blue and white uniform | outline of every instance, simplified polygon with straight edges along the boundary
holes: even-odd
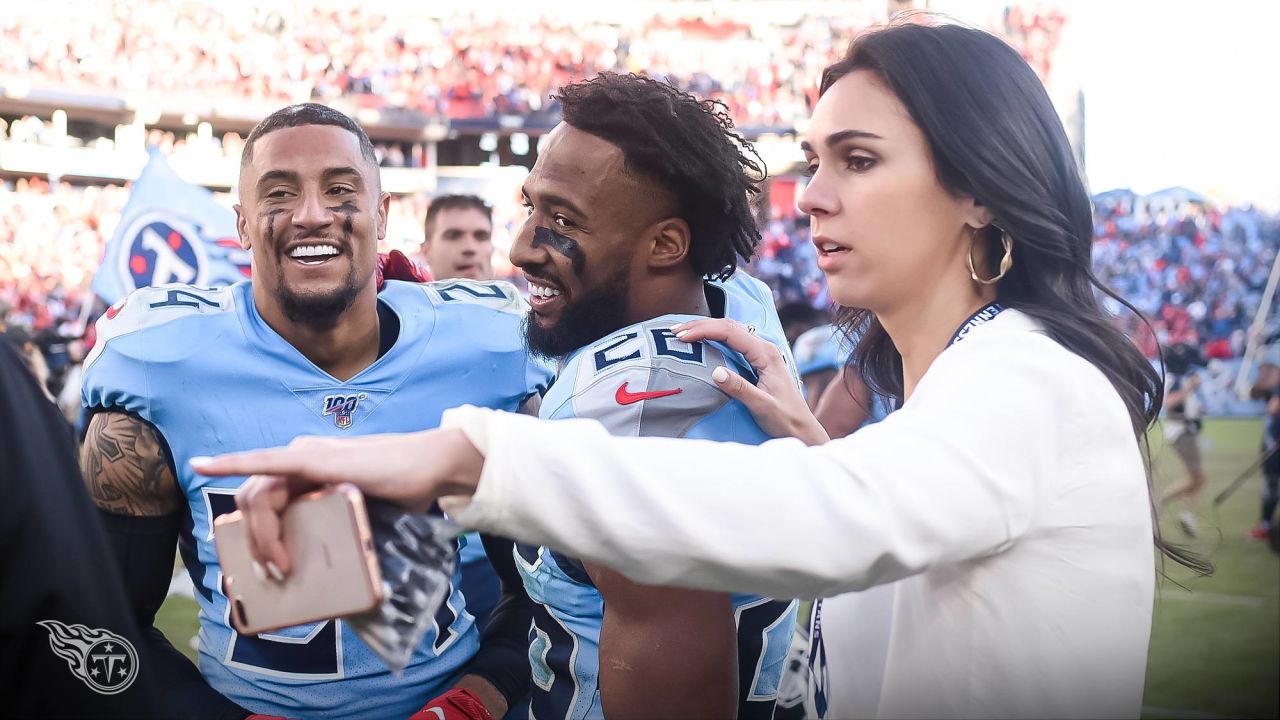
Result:
[[[794,345],[794,356],[799,374],[802,378],[809,374],[826,370],[839,370],[846,365],[855,345],[835,325],[823,324],[806,331],[797,338]],[[870,411],[863,427],[883,420],[893,409],[892,404],[883,396],[872,394]]]
[[[547,419],[588,418],[601,422],[613,435],[695,438],[756,444],[768,439],[745,406],[719,391],[710,374],[721,365],[753,378],[745,358],[723,345],[711,342],[685,343],[676,338],[669,328],[695,316],[666,315],[624,328],[569,355],[541,407],[540,416]],[[580,562],[543,546],[516,545],[516,560],[527,590],[535,605],[530,651],[532,678],[531,716],[541,719],[580,720],[603,717],[598,683],[600,630],[604,613],[604,600]],[[731,597],[738,627],[739,683],[739,718],[771,719],[796,611],[794,602],[734,593]],[[711,293],[722,293],[726,316],[756,327],[758,334],[776,343],[794,372],[794,365],[767,286],[741,273],[724,283],[711,284]]]
[[[83,400],[87,408],[131,413],[154,426],[167,444],[186,505],[179,548],[196,590],[200,609],[199,666],[210,686],[245,708],[263,714],[315,718],[364,717],[404,719],[448,687],[478,648],[478,635],[456,584],[405,671],[398,678],[342,621],[327,621],[244,638],[231,629],[212,532],[213,519],[234,509],[234,494],[244,477],[208,478],[192,473],[187,459],[286,444],[299,435],[343,436],[420,430],[437,426],[444,410],[464,403],[515,411],[529,395],[545,390],[552,372],[527,353],[520,327],[528,307],[510,284],[461,281],[417,284],[389,281],[378,297],[384,324],[399,321],[398,337],[378,360],[349,380],[340,381],[319,368],[270,328],[256,310],[249,281],[214,290],[174,285],[138,289],[99,321],[99,341],[85,367]]]

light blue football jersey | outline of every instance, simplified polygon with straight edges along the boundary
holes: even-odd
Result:
[[[801,377],[815,372],[840,369],[848,362],[857,340],[849,340],[835,325],[825,324],[810,329],[800,335],[796,340],[793,351],[797,369]],[[883,396],[872,394],[868,417],[861,427],[876,423],[885,418],[893,409],[891,403]]]
[[[721,344],[706,342],[685,343],[677,339],[669,328],[695,316],[667,315],[624,328],[569,355],[541,406],[540,416],[547,419],[588,418],[598,420],[615,435],[695,438],[758,444],[769,438],[743,405],[719,391],[710,374],[721,365],[752,378],[754,374],[742,356]],[[603,717],[598,683],[599,640],[604,608],[602,597],[579,561],[544,547],[516,545],[516,561],[534,606],[534,622],[529,653],[532,671],[531,717],[573,720]],[[795,602],[734,593],[731,597],[738,627],[739,681],[739,718],[771,719],[795,618]],[[710,293],[723,293],[726,316],[756,327],[758,334],[776,344],[794,373],[794,366],[768,287],[740,272],[724,283],[709,283]]]
[[[327,621],[246,638],[232,631],[212,534],[213,519],[234,509],[234,494],[245,478],[205,478],[190,471],[188,458],[286,444],[299,435],[343,436],[413,431],[436,427],[445,409],[465,404],[515,411],[530,394],[544,391],[552,371],[526,352],[521,326],[527,306],[510,284],[461,281],[420,284],[389,281],[379,296],[382,312],[392,311],[400,324],[395,344],[365,370],[343,383],[318,368],[266,324],[255,308],[249,281],[216,290],[171,285],[136,290],[98,322],[98,343],[86,364],[82,399],[88,408],[130,412],[154,425],[166,441],[187,506],[179,550],[195,585],[200,609],[199,666],[210,686],[244,707],[258,713],[305,718],[405,718],[448,687],[478,648],[478,635],[456,584],[408,666],[398,678],[342,621]]]
[[[823,324],[807,330],[796,339],[793,349],[793,354],[801,377],[819,371],[836,369],[842,366],[851,353],[852,348],[838,329],[833,324]]]

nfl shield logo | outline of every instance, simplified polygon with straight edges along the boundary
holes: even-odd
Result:
[[[324,398],[323,416],[334,415],[336,427],[345,430],[352,426],[353,414],[360,401],[368,397],[366,393],[350,394],[342,394],[329,395]]]

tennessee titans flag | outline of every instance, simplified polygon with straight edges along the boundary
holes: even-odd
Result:
[[[93,280],[92,290],[108,304],[113,304],[137,288],[176,282],[203,287],[227,285],[250,277],[250,253],[241,248],[237,236],[234,212],[216,202],[208,190],[187,182],[178,176],[161,153],[153,148],[148,162],[134,184],[114,235],[106,245],[102,263]]]

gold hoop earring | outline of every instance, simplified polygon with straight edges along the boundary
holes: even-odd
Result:
[[[989,279],[980,278],[976,272],[972,256],[973,242],[976,238],[979,228],[975,228],[971,237],[971,245],[966,257],[967,266],[973,281],[986,285],[994,285],[1006,275],[1013,265],[1012,252],[1012,239],[1006,231],[1001,228],[1001,241],[1004,251],[999,266],[999,274]]]

